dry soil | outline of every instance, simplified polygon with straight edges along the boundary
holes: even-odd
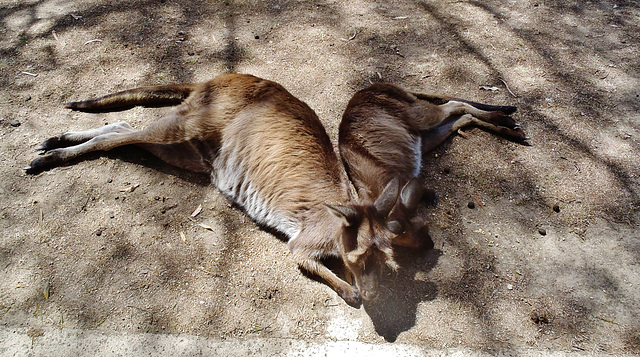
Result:
[[[0,0],[0,23],[0,326],[27,330],[36,346],[52,328],[138,333],[182,334],[221,339],[281,338],[301,341],[350,340],[373,343],[403,343],[441,349],[460,347],[481,351],[533,350],[590,353],[640,353],[640,160],[640,4],[629,0],[578,1],[560,0],[365,1],[361,0],[296,1]],[[382,298],[357,309],[347,306],[329,287],[302,274],[291,259],[284,242],[258,228],[245,214],[228,204],[206,177],[178,170],[133,147],[91,156],[35,176],[21,170],[36,156],[35,147],[46,138],[66,130],[88,129],[124,119],[139,128],[167,113],[167,108],[136,108],[120,113],[89,114],[66,111],[61,104],[141,85],[204,81],[227,71],[246,73],[277,81],[316,110],[334,141],[343,108],[354,93],[374,81],[387,80],[413,90],[447,94],[482,102],[519,106],[516,117],[532,138],[528,147],[473,128],[453,136],[424,159],[422,179],[440,195],[438,207],[425,209],[437,249],[425,252],[399,251],[402,268],[397,274],[385,273]]]

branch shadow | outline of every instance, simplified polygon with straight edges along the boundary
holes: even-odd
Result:
[[[159,45],[139,60],[149,64],[150,69],[143,77],[144,81],[155,82],[157,71],[169,73],[167,81],[192,81],[194,73],[184,62],[190,56],[182,45],[189,42],[189,31],[194,23],[220,18],[227,30],[222,48],[195,51],[201,60],[223,66],[232,72],[251,59],[251,48],[244,48],[236,36],[241,5],[228,1],[213,4],[202,1],[177,2],[165,1],[139,1],[98,4],[73,14],[82,19],[66,15],[56,20],[51,29],[60,34],[75,29],[104,28],[103,33],[112,33],[117,44],[129,48]],[[438,257],[446,251],[433,251],[417,257],[398,252],[402,267],[399,273],[383,277],[380,299],[364,304],[364,309],[371,319],[377,332],[388,341],[396,341],[399,335],[415,327],[419,304],[437,299],[452,300],[470,308],[478,321],[482,320],[483,342],[509,348],[512,342],[502,342],[495,332],[499,323],[491,313],[492,302],[501,288],[496,276],[502,273],[495,268],[501,258],[489,250],[478,250],[461,231],[450,230],[446,239],[448,245],[464,254],[462,278],[433,282],[424,278],[438,263]],[[439,32],[413,42],[404,39],[421,37],[410,28],[390,35],[366,35],[366,28],[349,44],[351,51],[344,57],[351,62],[372,61],[372,66],[381,66],[380,77],[399,84],[409,82],[406,71],[392,65],[409,60],[399,55],[405,47],[413,46],[426,53],[438,53],[450,60],[451,69],[442,75],[453,82],[469,81],[473,74],[456,56],[464,53],[485,64],[496,78],[506,74],[478,45],[466,38],[456,16],[442,11],[442,6],[455,6],[432,1],[416,1],[417,8],[437,24]],[[564,53],[554,51],[548,43],[561,42],[570,47],[589,46],[572,37],[576,31],[566,24],[559,24],[543,36],[527,25],[517,28],[504,23],[500,25],[545,59],[543,65],[556,81],[576,95],[566,104],[586,114],[574,119],[578,126],[588,122],[589,118],[602,119],[605,112],[616,112],[618,104],[630,112],[640,110],[638,95],[634,88],[619,88],[620,97],[615,100],[590,85],[589,79],[579,72],[568,70],[558,60]],[[516,100],[528,119],[555,140],[565,143],[578,153],[604,166],[630,199],[607,208],[615,215],[637,225],[637,216],[628,216],[640,203],[637,175],[619,163],[597,152],[589,143],[566,132],[540,109],[548,93],[529,91]],[[522,208],[532,213],[516,222],[522,232],[536,229],[529,219],[532,215],[545,216],[546,202],[528,168],[521,165],[516,168],[517,177],[495,177],[496,184],[508,192],[522,192],[531,198]],[[105,157],[143,166],[203,187],[210,184],[207,176],[185,172],[167,165],[144,150],[131,147],[104,153],[91,154],[68,164]],[[549,326],[566,335],[579,335],[581,330],[588,330],[597,306],[571,292],[554,298],[558,311],[579,311],[563,321],[556,320]],[[143,249],[132,248],[127,241],[106,242],[110,257],[97,263],[97,268],[84,271],[82,276],[104,286],[109,286],[109,271],[137,257],[142,259]],[[157,20],[163,18],[159,8],[165,4],[179,7],[185,16],[177,21],[186,33],[186,40],[177,45],[178,37],[169,42],[163,37],[170,32]],[[595,277],[583,289],[612,291],[612,298],[619,299],[625,287],[606,270],[596,266],[589,269],[589,275]],[[11,66],[31,42],[50,36],[50,32],[34,35],[24,32],[0,50],[0,57]],[[85,311],[86,326],[93,327],[101,321],[103,301],[91,294],[80,308],[68,302],[70,311]],[[168,288],[177,281],[190,279],[183,268],[169,264],[173,250],[157,251],[159,266],[175,278],[161,281]],[[574,13],[578,19],[584,17],[584,8],[595,5],[612,8],[608,1],[574,2],[549,3],[565,12]],[[463,1],[501,20],[509,19],[500,2]],[[141,9],[142,16],[156,21],[133,20],[127,25],[106,23],[110,15]],[[8,16],[20,11],[33,11],[46,0],[0,7],[0,18],[4,23]],[[273,11],[270,1],[261,11],[269,18],[286,13],[291,17],[300,15],[300,9],[292,2]],[[164,332],[157,326],[171,320],[170,313],[155,305],[148,318],[154,332]],[[50,46],[43,49],[47,59],[39,62],[29,58],[25,62],[37,64],[43,71],[63,64]],[[359,89],[380,78],[375,74],[355,73],[348,80],[352,89]],[[427,172],[436,182],[433,188],[439,191],[454,190],[458,180]],[[241,250],[242,240],[233,229],[235,225],[225,221],[228,226],[229,252]],[[75,84],[81,76],[79,68],[69,68],[64,83],[57,84],[65,97],[64,87]],[[620,30],[632,45],[638,42],[638,25],[625,24]],[[0,84],[18,91],[34,84],[13,84],[14,78],[6,73],[0,75]],[[219,266],[224,281],[234,262],[233,253],[227,253]],[[626,334],[631,349],[638,351],[637,326]],[[443,163],[425,159],[426,171],[441,172]],[[54,271],[63,267],[47,265],[54,258],[46,255],[41,262],[43,271]],[[1,261],[10,261],[14,250],[4,247],[0,252]],[[212,325],[223,324],[221,311],[211,311]],[[459,212],[452,209],[452,227],[462,225]],[[616,14],[606,14],[612,25],[621,26],[622,22]],[[629,244],[625,250],[638,258],[638,245]],[[582,267],[568,264],[562,268],[579,274]],[[537,267],[527,264],[522,271],[526,277]],[[608,51],[616,46],[593,51],[606,58]],[[448,141],[437,153],[443,157],[452,141]],[[79,214],[69,211],[67,222],[74,222]],[[620,7],[638,8],[631,2],[619,3]],[[333,29],[346,25],[328,22],[324,24]],[[117,232],[120,237],[128,237],[129,233],[123,229]],[[533,145],[545,145],[543,141],[534,137]],[[184,294],[197,294],[196,288],[189,288]],[[507,153],[504,161],[514,160],[514,155]],[[51,231],[64,236],[64,228]],[[631,118],[627,118],[632,128],[638,128]],[[51,195],[69,194],[61,189]],[[400,50],[391,46],[399,43],[403,46]],[[630,63],[627,68],[639,68]],[[30,25],[37,21],[33,15]],[[82,65],[96,65],[88,61]]]

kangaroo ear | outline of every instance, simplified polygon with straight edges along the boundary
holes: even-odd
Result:
[[[391,210],[394,206],[397,200],[399,192],[399,182],[398,178],[393,178],[386,186],[380,195],[374,203],[374,207],[376,211],[379,215],[383,217],[387,217]]]
[[[359,220],[360,216],[358,212],[355,208],[350,206],[332,205],[324,203],[325,205],[331,213],[337,217],[342,219],[344,226],[348,227],[357,224],[358,220]]]
[[[395,234],[399,234],[403,233],[405,229],[403,225],[400,221],[396,220],[391,220],[386,223],[386,228],[391,232]]]
[[[418,179],[413,177],[403,188],[400,194],[402,206],[408,211],[412,211],[416,209],[422,197],[423,193],[423,189]]]

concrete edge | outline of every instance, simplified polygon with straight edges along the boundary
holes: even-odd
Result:
[[[584,353],[525,350],[508,350],[487,352],[461,348],[443,349],[434,349],[424,346],[391,343],[373,344],[354,341],[340,341],[324,340],[306,341],[282,338],[268,338],[254,337],[223,339],[208,338],[190,335],[176,335],[117,332],[104,332],[96,330],[62,329],[47,328],[41,329],[32,329],[21,327],[0,326],[0,356],[36,356],[53,355],[61,357],[72,356],[162,356],[166,355],[177,356],[285,356],[289,357],[308,356],[343,356],[347,357],[362,356],[373,357],[384,356],[407,357],[446,356],[464,357],[505,356],[582,356],[589,355]]]

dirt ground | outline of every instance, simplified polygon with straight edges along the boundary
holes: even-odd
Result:
[[[439,348],[461,347],[487,351],[518,349],[595,353],[640,353],[640,71],[640,4],[631,0],[591,1],[545,0],[376,1],[348,0],[301,1],[0,0],[0,233],[0,325],[27,329],[37,345],[46,327],[189,335],[219,338],[280,338],[302,340],[354,340],[372,343],[394,342]],[[33,176],[21,170],[38,154],[33,150],[43,140],[62,131],[87,129],[124,120],[139,128],[168,112],[166,108],[136,108],[120,113],[89,114],[66,111],[61,104],[141,85],[204,81],[229,70],[275,80],[316,110],[334,141],[341,114],[353,93],[374,81],[385,80],[416,90],[453,95],[481,102],[519,106],[515,116],[532,138],[528,147],[477,129],[468,129],[425,156],[422,178],[440,195],[437,208],[424,208],[437,249],[425,252],[399,251],[401,271],[385,275],[381,299],[357,309],[348,306],[327,286],[304,275],[293,262],[284,242],[256,227],[245,214],[228,204],[206,177],[176,169],[135,148],[123,148]]]

